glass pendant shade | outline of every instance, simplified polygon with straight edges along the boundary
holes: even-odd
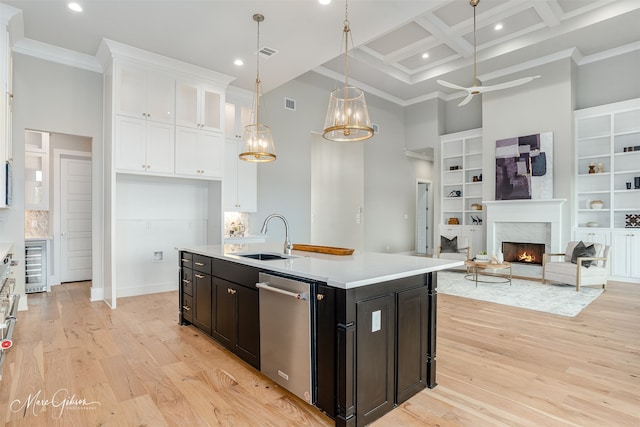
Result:
[[[361,89],[349,85],[348,80],[348,64],[349,36],[351,32],[348,17],[348,2],[345,0],[345,17],[343,30],[344,44],[344,70],[345,76],[344,85],[331,92],[329,104],[324,124],[323,137],[328,140],[340,142],[360,141],[368,139],[372,137],[374,133],[370,120],[366,103],[364,93]]]
[[[242,160],[253,162],[269,162],[275,160],[276,158],[275,150],[270,127],[263,124],[255,123],[246,126],[243,141],[243,148],[238,157]]]
[[[365,98],[364,93],[361,89],[351,86],[347,86],[338,88],[331,92],[330,99],[324,126],[323,137],[330,140],[340,142],[361,141],[372,137],[374,132],[371,125]]]
[[[264,21],[264,16],[260,14],[253,14],[253,20],[258,23],[257,50],[257,67],[253,105],[250,124],[245,127],[243,138],[243,145],[239,155],[239,159],[250,162],[270,162],[276,160],[275,149],[270,126],[260,123],[260,99],[262,95],[261,81],[259,75],[259,24]]]

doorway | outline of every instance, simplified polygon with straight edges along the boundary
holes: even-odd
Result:
[[[433,255],[433,214],[433,197],[431,189],[431,181],[417,181],[416,196],[416,253],[422,255]]]

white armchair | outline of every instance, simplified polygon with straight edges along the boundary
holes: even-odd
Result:
[[[469,240],[467,236],[441,236],[440,241],[437,246],[434,254],[436,258],[450,259],[459,260],[466,260],[470,259],[470,244]],[[444,242],[450,241],[454,238],[457,238],[457,244],[455,249],[451,247],[447,247],[443,248],[443,237],[445,238]]]
[[[572,241],[568,243],[565,253],[545,253],[543,256],[543,283],[551,282],[568,284],[576,286],[576,291],[579,291],[581,286],[599,286],[606,287],[610,269],[610,246],[594,243],[595,256],[576,256],[575,263],[571,261],[576,247],[581,242]],[[583,261],[593,261],[589,267],[583,266]],[[592,243],[587,243],[583,245],[589,246]]]

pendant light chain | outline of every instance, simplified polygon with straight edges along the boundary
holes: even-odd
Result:
[[[473,13],[474,39],[474,80],[473,84],[478,85],[476,66],[477,51],[476,32],[476,7],[479,1],[474,3],[473,0],[472,0],[471,5],[472,3],[474,15]]]
[[[259,96],[261,80],[259,75],[260,63],[260,22],[265,19],[260,15],[254,15],[254,19],[257,23],[257,33],[256,52],[257,60],[256,62],[257,66],[256,73],[255,96],[255,107],[256,105],[255,114],[255,120],[256,124],[260,124],[259,115]]]

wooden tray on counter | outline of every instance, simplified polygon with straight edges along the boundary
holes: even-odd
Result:
[[[334,255],[352,255],[355,249],[326,246],[311,245],[299,244],[293,244],[293,250],[305,251],[312,252],[322,253]]]

